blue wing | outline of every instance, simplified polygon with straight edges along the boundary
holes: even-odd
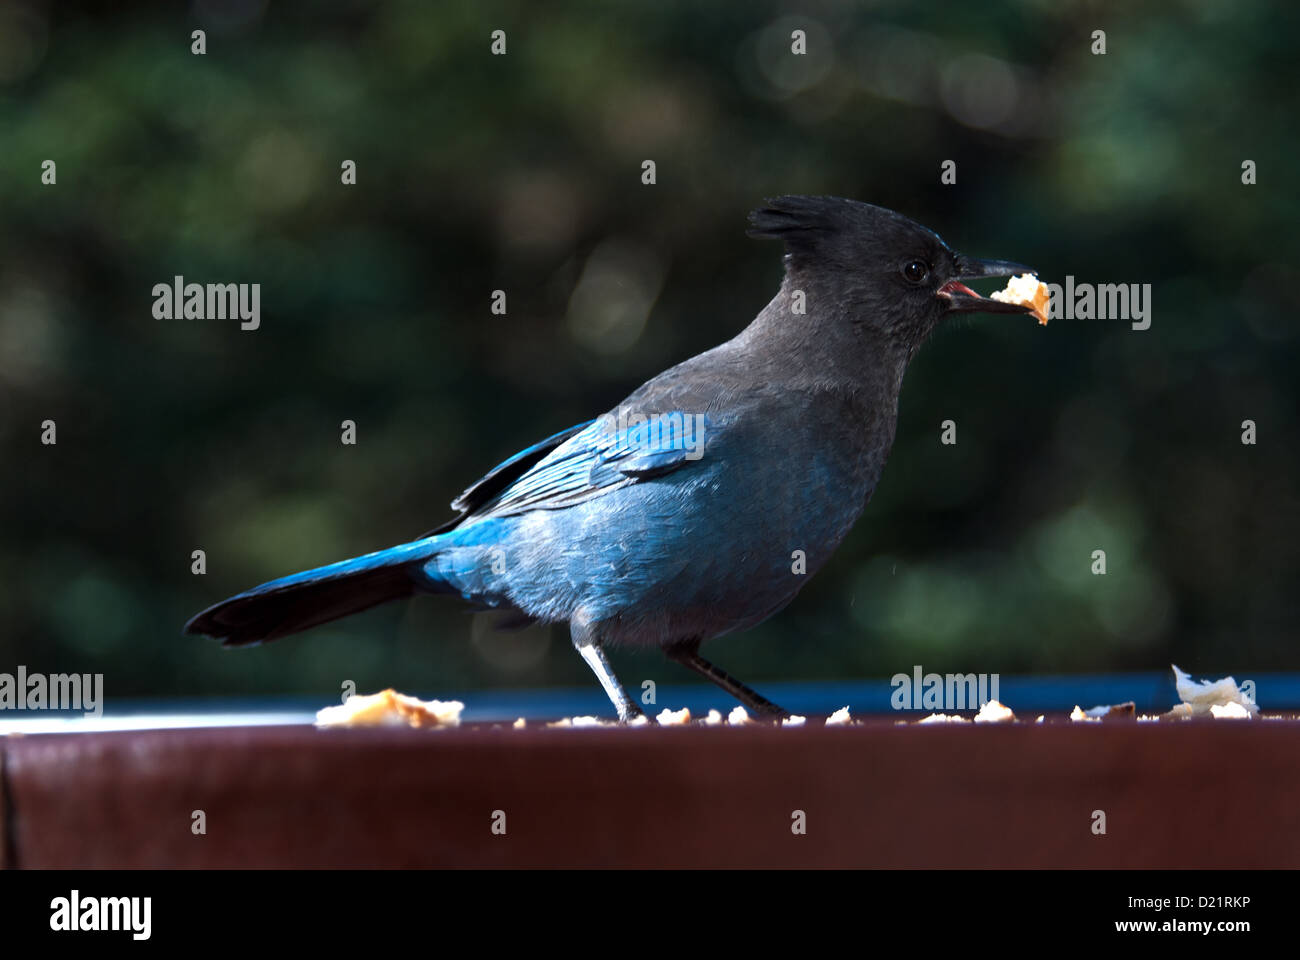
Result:
[[[562,443],[596,421],[588,421],[558,432],[503,461],[460,494],[451,504],[453,510],[459,511],[457,516],[441,525],[421,535],[422,539],[440,534],[458,526],[461,522],[495,497]]]
[[[709,419],[702,414],[660,414],[648,421],[622,428],[610,418],[602,418],[584,425],[494,496],[478,505],[471,514],[477,519],[517,514],[537,509],[558,509],[601,495],[628,484],[667,474],[704,457]]]

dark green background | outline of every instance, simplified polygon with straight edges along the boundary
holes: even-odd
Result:
[[[1122,321],[974,317],[939,333],[908,373],[895,449],[871,507],[831,563],[786,612],[748,635],[713,642],[705,652],[750,682],[877,676],[912,670],[1007,672],[1185,668],[1207,674],[1300,668],[1296,634],[1296,133],[1295,7],[1257,3],[1071,4],[479,3],[194,4],[99,12],[100,4],[6,5],[0,20],[0,670],[104,672],[109,695],[337,691],[341,681],[428,691],[589,682],[562,626],[498,635],[446,597],[397,604],[254,650],[230,652],[178,632],[196,609],[263,580],[402,541],[446,519],[449,499],[520,446],[607,409],[651,374],[735,334],[771,296],[780,278],[780,247],[744,237],[746,212],[768,194],[833,193],[891,206],[933,227],[961,251],[1031,262],[1046,280],[1153,284],[1153,327],[1138,334]],[[261,283],[262,329],[245,334],[234,321],[154,320],[151,288],[179,274],[192,281]],[[653,652],[614,654],[626,681],[687,679]],[[507,30],[508,55],[489,56],[491,30]],[[939,423],[957,420],[958,446],[939,445]],[[359,423],[358,446],[339,444],[341,420]],[[43,419],[58,421],[58,446],[38,443]],[[793,28],[808,31],[807,57],[789,53]],[[190,575],[190,551],[207,550],[208,575]],[[508,316],[488,312],[494,288],[508,291]],[[958,161],[958,185],[939,184],[942,160]],[[58,185],[40,185],[43,159],[57,160]],[[208,30],[207,55],[189,53],[194,28]],[[1242,160],[1258,162],[1258,186],[1241,185]],[[343,159],[357,161],[357,186],[338,182]],[[1089,574],[1095,548],[1107,550],[1108,575]],[[1258,422],[1258,445],[1240,444],[1244,418]],[[1092,30],[1107,30],[1107,55],[1090,54]],[[658,184],[640,184],[642,160],[657,161]]]

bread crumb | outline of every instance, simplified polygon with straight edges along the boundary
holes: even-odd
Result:
[[[1011,710],[996,700],[990,700],[984,704],[974,718],[975,723],[994,723],[1015,721],[1015,716]]]
[[[1083,712],[1088,719],[1101,719],[1130,718],[1135,715],[1135,702],[1129,701],[1121,704],[1095,706]]]
[[[835,710],[825,721],[825,725],[850,725],[852,722],[848,706]]]
[[[1210,714],[1217,719],[1251,719],[1252,713],[1238,702],[1230,702],[1224,705],[1210,704]]]
[[[683,708],[677,711],[673,711],[665,707],[656,718],[658,723],[665,726],[672,725],[684,725],[689,723],[691,718],[690,712],[688,708]]]
[[[720,711],[714,709],[710,709],[703,721],[707,725],[713,726],[723,724],[724,719]]]
[[[967,719],[959,715],[946,715],[939,713],[933,713],[933,714],[914,722],[918,724],[943,723],[962,723],[969,722]]]
[[[466,705],[459,701],[423,701],[417,698],[401,694],[390,688],[372,695],[352,695],[341,705],[326,707],[317,712],[315,723],[318,727],[408,726],[419,728],[433,728],[459,725],[461,713]]]
[[[1171,665],[1175,675],[1176,687],[1179,698],[1189,709],[1191,715],[1239,718],[1240,713],[1215,713],[1212,708],[1216,705],[1223,709],[1230,704],[1237,705],[1249,718],[1258,712],[1258,705],[1238,687],[1234,678],[1230,676],[1213,682],[1206,681],[1198,682],[1175,665]]]
[[[1030,274],[1023,274],[1011,278],[1004,289],[993,293],[989,298],[997,301],[1023,305],[1031,308],[1040,325],[1048,324],[1050,293],[1049,288],[1036,277]]]
[[[527,726],[527,722],[525,718],[519,717],[513,722],[512,727],[514,729],[522,729]]]
[[[790,716],[783,718],[781,724],[783,727],[790,726],[800,726],[804,725],[806,721],[806,717],[798,715],[790,715]]]
[[[1086,713],[1076,704],[1070,715],[1069,719],[1074,722],[1083,722],[1100,723],[1101,721],[1099,717],[1090,716]]]
[[[743,706],[737,706],[728,714],[727,721],[728,725],[742,725],[750,722],[750,718],[747,712]]]

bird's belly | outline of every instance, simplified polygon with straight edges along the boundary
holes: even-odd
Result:
[[[842,540],[860,512],[864,495],[829,483],[815,471],[805,472],[793,483],[778,471],[745,473],[702,464],[698,470],[690,469],[619,489],[615,496],[605,496],[561,510],[538,511],[516,519],[502,568],[509,570],[508,602],[543,620],[568,620],[580,609],[608,642],[638,644],[661,644],[692,637],[708,638],[755,625],[787,605]]]

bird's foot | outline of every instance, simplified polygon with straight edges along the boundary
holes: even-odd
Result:
[[[628,725],[641,721],[637,718],[644,719],[645,715],[637,706],[629,701],[625,701],[617,706],[620,725]]]
[[[759,703],[747,704],[759,720],[779,724],[792,716],[790,712],[770,701],[764,699]]]

